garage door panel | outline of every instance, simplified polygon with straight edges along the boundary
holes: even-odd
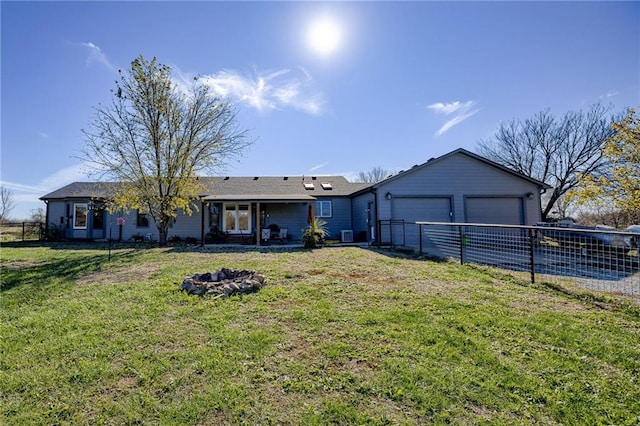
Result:
[[[394,218],[399,219],[403,219],[405,223],[403,232],[398,232],[394,233],[394,244],[410,246],[418,248],[420,243],[419,227],[412,223],[421,221],[442,222],[451,222],[451,199],[442,197],[408,197],[406,198],[394,198],[393,203]]]
[[[465,199],[466,222],[473,223],[499,224],[518,225],[524,224],[524,219],[522,199],[518,197],[470,197]]]
[[[449,198],[396,198],[394,201],[394,216],[411,222],[420,221],[450,221],[451,203]]]

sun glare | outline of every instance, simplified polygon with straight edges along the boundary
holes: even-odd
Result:
[[[308,41],[310,48],[322,55],[328,55],[335,51],[340,45],[342,34],[341,30],[337,23],[327,18],[321,18],[312,23],[308,32]]]

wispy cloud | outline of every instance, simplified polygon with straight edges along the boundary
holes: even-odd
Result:
[[[446,103],[439,102],[427,106],[427,108],[438,114],[449,116],[453,114],[453,117],[446,121],[442,127],[436,132],[435,136],[440,136],[458,124],[480,111],[480,109],[473,109],[478,102],[470,100],[465,102],[455,101],[456,102]]]
[[[84,42],[80,44],[90,50],[89,51],[89,54],[86,60],[87,64],[95,62],[101,64],[110,70],[115,72],[117,68],[113,66],[105,54],[100,47],[91,42]]]
[[[237,102],[260,111],[280,110],[290,108],[302,111],[308,114],[317,115],[322,113],[325,102],[322,93],[315,88],[314,80],[306,70],[299,68],[295,70],[283,69],[270,72],[254,72],[254,76],[247,76],[235,70],[224,70],[214,74],[201,76],[200,80],[220,96],[227,97]]]
[[[12,191],[14,200],[17,204],[13,215],[19,218],[27,218],[30,210],[44,206],[38,198],[52,191],[75,181],[87,180],[86,168],[86,164],[77,164],[59,170],[44,178],[35,185],[0,180],[0,185],[4,186]]]
[[[600,96],[600,99],[604,99],[614,97],[618,95],[619,95],[619,91],[615,90],[610,90],[605,94]]]
[[[318,170],[328,165],[329,163],[330,162],[326,162],[319,164],[312,167],[307,171],[312,172],[313,172]]]
[[[34,185],[25,184],[17,182],[12,182],[0,180],[0,184],[14,191],[21,193],[27,193],[41,196],[60,187],[79,180],[87,179],[86,169],[86,165],[81,163],[61,169],[42,179],[38,184]]]
[[[238,103],[260,111],[295,109],[311,115],[319,115],[323,113],[325,102],[323,94],[318,90],[311,74],[305,68],[299,67],[295,69],[281,69],[273,71],[255,71],[249,76],[237,70],[227,69],[212,74],[198,75],[198,79],[204,84],[209,86],[217,95],[228,98]],[[89,50],[87,60],[88,64],[96,62],[115,72],[115,68],[101,48],[92,42],[84,42],[80,44]],[[178,66],[172,66],[173,72],[177,77],[173,79],[175,84],[186,93],[186,89],[193,81],[194,74],[183,74]]]

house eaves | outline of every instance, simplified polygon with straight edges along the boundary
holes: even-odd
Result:
[[[284,194],[217,194],[215,195],[210,195],[200,198],[204,201],[218,201],[249,202],[307,202],[316,200],[315,197],[308,195]]]

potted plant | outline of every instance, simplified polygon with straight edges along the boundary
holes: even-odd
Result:
[[[328,234],[328,230],[326,227],[326,222],[323,220],[316,217],[315,216],[307,228],[303,230],[302,240],[304,248],[310,248],[312,249],[322,245],[327,234]]]

